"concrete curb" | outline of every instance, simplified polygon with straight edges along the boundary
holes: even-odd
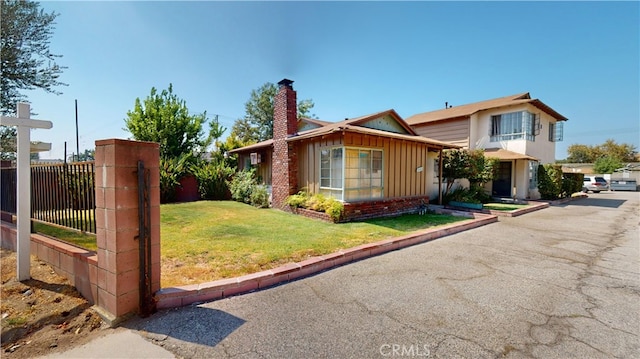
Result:
[[[481,213],[493,215],[501,217],[516,217],[528,213],[547,208],[551,205],[546,202],[541,202],[539,203],[531,203],[528,207],[510,211],[490,210],[485,209],[481,210],[471,209],[459,209],[462,211],[477,213]],[[445,208],[453,209],[454,208],[446,206]]]
[[[158,309],[163,309],[184,306],[195,303],[210,301],[262,289],[279,284],[292,281],[352,262],[432,240],[492,223],[497,222],[498,218],[494,215],[479,213],[468,213],[443,209],[436,212],[461,216],[470,217],[469,221],[447,225],[395,238],[362,245],[352,248],[321,256],[313,257],[297,263],[289,263],[279,267],[235,278],[223,279],[205,283],[176,287],[163,288],[155,294]]]

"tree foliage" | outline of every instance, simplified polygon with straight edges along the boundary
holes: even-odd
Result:
[[[274,100],[278,90],[277,85],[267,82],[259,88],[252,90],[249,100],[245,104],[245,117],[235,121],[231,131],[231,136],[235,137],[237,141],[246,144],[250,144],[267,140],[273,138]],[[309,99],[298,101],[297,107],[298,117],[316,117],[308,112],[314,107],[313,101]]]
[[[65,67],[58,65],[55,60],[62,55],[52,54],[49,49],[50,39],[53,34],[55,19],[58,15],[54,12],[46,13],[39,7],[39,3],[30,1],[2,0],[0,4],[0,13],[2,18],[0,22],[0,41],[1,55],[0,78],[0,113],[4,115],[16,115],[16,103],[28,100],[23,91],[28,90],[41,89],[54,94],[61,94],[55,87],[67,85],[59,81],[59,77]],[[16,131],[15,127],[0,126],[0,158],[4,160],[15,159],[16,145]]]
[[[610,157],[621,162],[632,162],[636,160],[637,152],[635,146],[626,143],[618,144],[612,139],[608,139],[602,144],[593,146],[580,144],[573,144],[568,147],[568,155],[567,162],[572,163],[594,163],[599,159],[605,157]]]
[[[58,15],[54,12],[48,13],[39,8],[39,3],[30,1],[2,0],[1,5],[2,22],[0,22],[2,62],[1,71],[1,94],[0,98],[2,114],[14,114],[17,102],[26,100],[26,96],[21,92],[27,90],[42,89],[51,93],[60,94],[55,87],[67,85],[59,81],[59,77],[65,67],[56,64],[56,59],[62,56],[51,53],[49,48],[50,40],[53,34],[55,19]]]
[[[68,156],[68,160],[71,162],[77,161],[79,162],[90,161],[94,161],[95,159],[95,149],[86,149],[81,153],[76,155],[76,154]]]
[[[210,128],[206,136],[202,125],[207,121],[206,112],[194,115],[190,114],[185,101],[178,98],[170,83],[169,88],[158,93],[153,87],[149,96],[143,101],[136,97],[134,110],[128,112],[125,120],[126,128],[136,140],[158,142],[160,146],[160,158],[178,158],[186,154],[190,154],[194,152],[204,152],[216,137],[220,137],[225,130],[216,122],[210,122]]]
[[[484,150],[473,150],[457,149],[455,150],[448,150],[443,152],[443,168],[442,177],[446,184],[445,193],[449,193],[456,179],[468,179],[472,187],[479,187],[492,180],[499,160],[495,158],[487,158],[484,154]]]
[[[593,169],[595,173],[610,174],[614,172],[618,169],[624,166],[622,162],[617,158],[613,156],[605,156],[599,158],[595,161]]]

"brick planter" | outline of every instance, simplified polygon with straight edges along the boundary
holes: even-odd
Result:
[[[334,223],[334,221],[329,215],[324,212],[320,212],[303,208],[290,207],[292,213],[314,219],[322,220],[322,221]]]
[[[419,196],[415,197],[408,197],[385,199],[352,203],[345,203],[343,216],[339,222],[355,221],[374,218],[397,216],[407,214],[417,213],[421,205],[428,205],[430,199],[426,196]]]

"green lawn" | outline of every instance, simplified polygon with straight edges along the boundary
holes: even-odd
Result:
[[[493,210],[504,211],[511,211],[520,209],[528,207],[529,206],[525,204],[521,204],[501,203],[488,203],[483,205],[483,209]]]
[[[408,215],[392,218],[375,219],[362,222],[335,224],[307,218],[272,209],[260,209],[233,201],[200,201],[187,203],[161,205],[161,239],[162,287],[199,283],[252,273],[276,267],[285,263],[301,261],[309,257],[326,254],[363,244],[403,235],[426,228],[467,220],[463,217],[431,214],[423,215]],[[84,234],[35,222],[35,230],[91,250],[96,250],[95,235]]]
[[[97,250],[96,236],[93,234],[81,233],[77,231],[62,228],[50,225],[44,223],[34,222],[34,231],[46,235],[74,244],[83,248],[95,251]]]
[[[443,215],[409,215],[388,219],[380,219],[354,223],[334,224],[306,218],[271,209],[259,209],[240,203],[228,201],[219,202],[201,201],[188,203],[163,205],[161,209],[161,223],[162,287],[197,283],[246,274],[276,267],[287,262],[300,261],[308,257],[331,253],[335,251],[402,235],[425,228],[466,220],[466,218]]]

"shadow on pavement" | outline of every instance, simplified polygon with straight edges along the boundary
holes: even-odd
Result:
[[[205,308],[198,306],[190,306],[167,310],[163,310],[147,318],[135,318],[122,325],[129,329],[147,332],[145,336],[156,341],[163,341],[169,337],[186,342],[209,346],[213,347],[244,324],[245,320],[242,319],[220,310]]]
[[[578,200],[572,201],[561,205],[562,207],[569,206],[591,206],[613,208],[618,208],[624,204],[627,201],[623,199],[617,199],[607,198],[607,193],[592,194],[589,194],[589,197]]]

